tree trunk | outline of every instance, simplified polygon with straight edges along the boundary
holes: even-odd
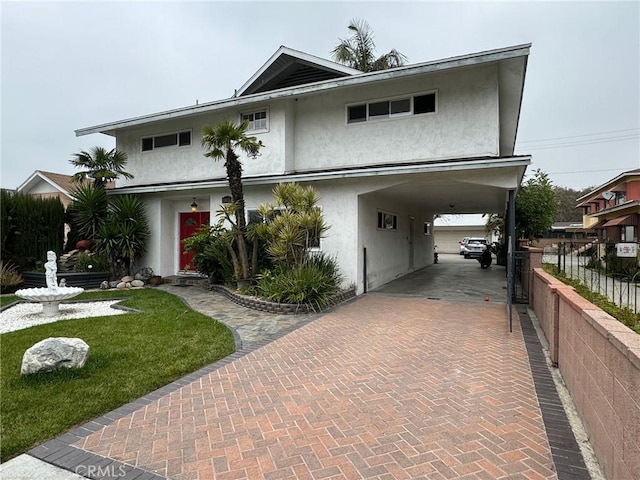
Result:
[[[254,237],[252,248],[251,270],[251,271],[254,276],[257,274],[258,250],[259,248],[259,241],[257,237],[257,236]]]
[[[232,260],[233,267],[234,271],[234,275],[236,276],[236,279],[240,278],[241,271],[239,261],[238,263],[238,258],[231,244],[227,243],[226,245]]]
[[[225,165],[227,172],[229,186],[233,201],[238,205],[235,213],[237,229],[236,238],[237,238],[238,258],[240,264],[242,279],[249,279],[251,274],[246,243],[246,228],[245,205],[243,194],[242,178],[242,167],[235,152],[231,148],[227,152]]]

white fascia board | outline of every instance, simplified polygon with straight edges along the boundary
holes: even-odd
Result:
[[[384,166],[353,170],[348,169],[322,172],[315,172],[291,174],[283,174],[256,176],[243,178],[243,186],[271,185],[279,183],[306,182],[352,178],[431,173],[450,171],[473,170],[491,168],[505,168],[522,167],[522,174],[531,161],[531,156],[512,157],[480,160],[472,159],[459,162],[436,162],[427,164],[403,165],[394,167]],[[190,191],[198,189],[203,189],[227,187],[229,182],[225,179],[206,182],[194,182],[171,185],[155,185],[123,187],[107,193],[113,194],[175,192],[176,191]]]
[[[36,177],[41,178],[42,178],[42,174],[38,171],[36,170],[33,174],[28,177],[23,183],[16,188],[15,192],[20,192],[27,187],[29,183],[31,183]]]
[[[413,65],[375,72],[363,73],[339,79],[319,82],[262,93],[227,99],[181,108],[75,130],[76,137],[97,133],[114,135],[116,129],[126,128],[153,122],[183,117],[233,107],[287,97],[308,95],[332,89],[349,87],[406,77],[426,74],[499,61],[521,56],[528,56],[531,44],[524,44],[515,46]]]
[[[362,72],[338,63],[334,62],[283,46],[281,46],[257,72],[238,89],[234,96],[241,96],[246,90],[250,86],[282,55],[287,55],[304,61],[311,64],[315,64],[321,67],[351,75],[361,74]]]
[[[41,180],[47,183],[60,192],[72,198],[68,191],[61,187],[55,182],[48,177],[40,171],[36,170],[29,178],[18,187],[17,186],[16,192],[20,192],[28,187],[37,179]]]

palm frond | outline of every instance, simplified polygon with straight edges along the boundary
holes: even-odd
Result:
[[[374,36],[371,28],[366,21],[359,19],[353,19],[348,26],[349,31],[353,34],[349,39],[340,39],[340,42],[331,52],[332,57],[335,61],[364,72],[383,70],[404,65],[407,59],[404,55],[394,49],[387,53],[376,59]]]

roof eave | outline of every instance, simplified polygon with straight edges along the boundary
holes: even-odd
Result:
[[[519,168],[521,178],[531,161],[531,157],[527,155],[495,158],[469,159],[454,162],[450,160],[438,162],[418,163],[395,166],[381,165],[358,169],[343,169],[327,171],[297,172],[243,177],[244,186],[263,185],[285,182],[303,182],[352,178],[424,173],[492,168]],[[174,191],[192,191],[196,189],[227,187],[229,182],[224,178],[205,181],[158,185],[125,186],[108,193],[156,193]]]

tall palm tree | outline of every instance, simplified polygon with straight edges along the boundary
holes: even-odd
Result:
[[[373,38],[373,33],[370,27],[366,21],[358,19],[353,19],[350,23],[348,27],[352,34],[351,38],[341,40],[331,53],[334,60],[355,69],[365,72],[384,70],[397,67],[404,65],[407,59],[406,56],[394,49],[387,53],[376,58],[375,53],[375,44]]]
[[[109,183],[120,177],[130,179],[134,176],[124,170],[127,162],[127,157],[126,153],[115,150],[117,149],[108,150],[102,147],[97,146],[92,148],[89,152],[83,151],[75,154],[70,163],[76,167],[85,169],[73,175],[72,180],[77,183],[81,183],[88,178],[92,178],[94,186],[103,188]]]
[[[207,150],[204,155],[215,160],[224,160],[224,166],[226,170],[228,183],[233,202],[233,212],[235,216],[234,235],[238,250],[237,255],[240,266],[241,279],[246,280],[251,277],[251,272],[246,244],[246,221],[242,179],[242,164],[236,152],[239,149],[254,157],[258,155],[259,149],[264,145],[253,136],[247,136],[246,131],[249,125],[246,121],[238,125],[230,121],[226,120],[214,125],[204,125],[202,132],[202,146]]]

